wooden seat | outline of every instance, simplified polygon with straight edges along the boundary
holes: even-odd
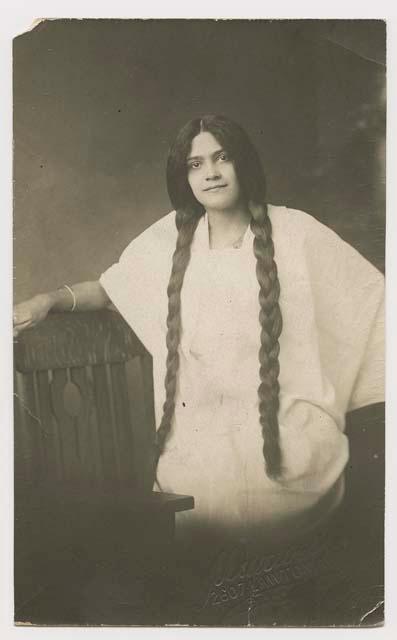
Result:
[[[71,582],[98,562],[111,562],[114,554],[126,553],[130,557],[141,554],[143,547],[151,552],[166,553],[165,548],[173,539],[176,512],[193,508],[194,502],[191,496],[153,492],[153,448],[155,424],[151,357],[117,312],[106,310],[101,312],[52,314],[40,326],[19,335],[14,348],[15,381],[15,621],[35,621],[35,602],[45,590],[52,589],[68,574]],[[51,611],[46,615],[41,604],[40,623],[51,623]]]

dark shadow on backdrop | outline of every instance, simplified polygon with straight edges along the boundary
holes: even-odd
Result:
[[[384,70],[385,26],[382,21],[322,21],[100,20],[49,20],[14,40],[15,248],[15,299],[19,300],[62,283],[94,278],[119,256],[126,244],[147,226],[170,210],[164,179],[166,155],[174,135],[183,122],[202,112],[224,112],[246,126],[263,158],[268,178],[270,202],[305,209],[332,227],[378,266],[383,269],[384,201]]]

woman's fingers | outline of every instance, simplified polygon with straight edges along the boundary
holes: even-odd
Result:
[[[13,324],[14,326],[18,326],[29,323],[31,319],[30,317],[21,318],[20,316],[16,316],[14,313],[13,318]]]
[[[15,324],[14,323],[14,328],[19,329],[17,330],[26,328],[32,324],[32,320],[30,319],[28,320],[23,321],[25,322],[19,322]]]
[[[13,324],[16,325],[21,325],[27,323],[31,321],[32,317],[30,310],[26,308],[22,307],[15,307],[13,313]]]
[[[26,329],[31,325],[32,321],[32,316],[30,310],[23,304],[14,307],[13,312],[13,336],[16,337],[18,336],[20,332]]]
[[[32,326],[32,322],[29,320],[26,321],[21,323],[19,321],[16,325],[14,322],[13,333],[14,337],[18,336],[20,332]]]
[[[14,329],[18,332],[35,326],[47,316],[49,309],[48,300],[46,296],[41,295],[37,295],[30,299],[14,306],[13,311],[13,323]]]

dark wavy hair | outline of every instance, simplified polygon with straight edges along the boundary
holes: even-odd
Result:
[[[190,121],[181,128],[170,150],[167,163],[167,186],[170,199],[175,210],[185,209],[194,210],[198,213],[204,212],[202,205],[195,199],[188,182],[186,161],[190,151],[193,138],[203,131],[211,133],[217,140],[233,161],[242,194],[246,201],[252,201],[258,203],[264,203],[266,196],[266,185],[265,176],[259,155],[250,140],[247,134],[240,126],[224,116],[218,115],[208,115]]]
[[[253,249],[256,259],[256,274],[259,285],[259,319],[258,328],[260,332],[259,367],[260,383],[258,388],[259,418],[262,430],[265,466],[268,476],[275,479],[281,475],[281,453],[279,443],[278,411],[279,407],[279,337],[283,326],[279,302],[280,288],[274,254],[271,223],[268,215],[266,201],[266,181],[260,157],[245,131],[236,123],[223,115],[207,115],[189,121],[179,132],[170,150],[167,163],[167,185],[169,196],[176,213],[176,223],[178,234],[167,291],[168,297],[167,335],[167,355],[165,383],[166,397],[163,408],[163,414],[156,436],[156,467],[170,432],[174,413],[179,359],[178,351],[181,334],[181,291],[186,270],[190,260],[192,240],[200,218],[205,212],[203,207],[195,198],[188,182],[187,171],[187,158],[190,152],[193,139],[201,132],[209,132],[214,136],[233,162],[243,199],[251,214],[250,226],[254,236]]]

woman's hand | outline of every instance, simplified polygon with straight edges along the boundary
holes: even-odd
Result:
[[[39,294],[28,300],[15,305],[13,311],[13,333],[15,338],[23,331],[33,327],[46,318],[51,308],[52,304],[50,296],[46,294]]]

